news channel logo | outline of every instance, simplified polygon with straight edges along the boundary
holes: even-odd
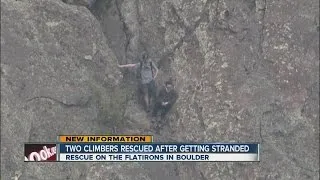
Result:
[[[26,162],[35,161],[50,162],[55,161],[57,160],[56,153],[57,151],[56,144],[46,144],[40,143],[42,144],[25,144],[24,151],[25,149],[24,155],[25,153],[25,157],[24,161]]]

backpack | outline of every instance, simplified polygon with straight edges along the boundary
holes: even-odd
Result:
[[[139,72],[137,74],[137,78],[140,79],[141,79],[141,72],[142,68],[142,64],[140,61],[140,66],[138,70]],[[152,61],[150,61],[150,65],[152,73],[152,76],[154,76],[153,73],[153,68]]]

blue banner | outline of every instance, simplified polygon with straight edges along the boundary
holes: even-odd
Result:
[[[255,153],[255,154],[259,152],[259,144],[250,144],[230,143],[226,144],[226,143],[195,144],[189,144],[153,143],[136,144],[131,143],[121,144],[99,143],[84,143],[78,144],[74,143],[70,144],[66,143],[60,143],[60,153]]]

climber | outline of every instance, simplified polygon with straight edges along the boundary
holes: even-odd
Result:
[[[154,107],[152,115],[155,117],[157,116],[158,112],[162,113],[161,114],[161,118],[162,120],[165,116],[170,110],[178,98],[178,94],[177,93],[174,89],[173,83],[171,79],[166,82],[164,88],[160,90],[158,97],[157,95],[156,103]]]
[[[155,77],[156,79],[158,73],[158,69],[155,64],[155,63],[151,61],[151,60],[146,52],[145,52],[143,53],[142,54],[142,58],[141,58],[139,63],[133,64],[119,65],[117,66],[121,68],[126,67],[130,67],[139,68],[140,87],[141,92],[142,92],[145,105],[147,113],[148,112],[150,112],[151,102],[156,100],[156,90]]]

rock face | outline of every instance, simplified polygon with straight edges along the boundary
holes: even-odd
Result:
[[[168,126],[156,138],[174,141],[203,141],[208,142],[217,141],[262,142],[261,164],[235,163],[200,163],[189,165],[195,171],[185,170],[182,165],[178,165],[178,175],[180,179],[319,179],[319,173],[319,150],[318,146],[319,140],[318,88],[319,82],[319,44],[318,40],[319,34],[319,2],[313,0],[306,3],[295,1],[266,1],[262,0],[224,1],[194,1],[190,0],[174,1],[134,1],[124,0],[112,5],[113,1],[108,1],[107,12],[104,12],[101,8],[93,7],[93,12],[99,12],[104,15],[118,9],[109,18],[117,19],[123,23],[122,30],[117,35],[125,34],[128,48],[124,48],[127,62],[135,62],[135,58],[129,59],[143,49],[147,50],[158,64],[161,69],[159,85],[170,76],[174,77],[180,96],[175,111],[171,114]],[[120,38],[112,38],[113,32],[106,31],[108,42],[114,44]],[[123,52],[123,48],[112,46],[114,52]],[[102,28],[108,28],[107,22],[102,22]],[[97,1],[99,7],[105,1]]]
[[[91,8],[90,7],[94,4],[96,0],[61,0],[64,2],[68,4],[75,5],[83,6]]]
[[[9,179],[14,176],[16,170],[21,172],[20,179],[131,179],[223,180],[230,179],[319,179],[319,103],[319,1],[233,0],[158,0],[103,0],[89,1],[65,1],[45,0],[19,1],[1,0],[1,7],[1,138],[2,178]],[[137,103],[134,90],[136,86],[131,72],[117,70],[116,65],[135,62],[143,49],[147,51],[160,67],[159,79],[156,84],[161,85],[168,77],[173,76],[180,97],[175,107],[168,117],[165,128],[159,134],[155,134],[155,140],[161,141],[226,142],[261,142],[261,163],[116,163],[38,164],[24,163],[22,154],[23,142],[32,142],[55,141],[57,134],[95,134],[116,133],[139,134],[154,133],[150,128],[149,120]]]
[[[69,134],[112,133],[115,126],[111,120],[119,116],[115,113],[125,113],[114,109],[125,101],[125,96],[121,95],[120,85],[121,75],[116,66],[117,61],[113,53],[106,44],[106,40],[98,22],[85,7],[67,5],[57,0],[19,1],[1,1],[1,114],[1,151],[2,162],[1,167],[1,179],[10,179],[16,170],[22,172],[20,179],[78,179],[85,170],[82,169],[89,165],[53,164],[41,164],[23,163],[24,158],[22,151],[24,142],[55,142],[57,134]]]

